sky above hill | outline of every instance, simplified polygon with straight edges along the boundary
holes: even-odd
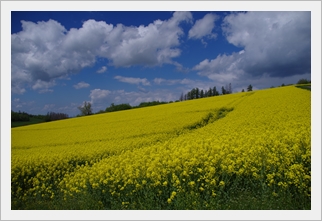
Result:
[[[23,111],[33,114],[45,114],[50,111],[66,113],[73,117],[81,112],[76,108],[86,101],[92,102],[93,112],[104,110],[112,104],[128,103],[134,105],[147,101],[174,101],[179,99],[180,95],[196,87],[205,90],[215,86],[220,91],[221,87],[231,83],[233,93],[239,92],[251,84],[254,90],[295,83],[302,78],[311,80],[311,12],[252,11],[248,12],[201,11],[157,12],[150,11],[140,12],[71,12],[65,11],[35,12],[11,11],[11,109],[15,111]]]

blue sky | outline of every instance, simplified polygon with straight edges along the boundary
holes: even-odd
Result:
[[[53,11],[29,12],[11,12],[11,109],[15,111],[23,111],[33,114],[45,114],[50,111],[67,113],[70,117],[79,114],[77,107],[82,105],[84,101],[92,101],[93,111],[105,110],[112,103],[128,103],[135,106],[144,101],[174,101],[179,99],[180,95],[196,87],[205,90],[215,86],[219,89],[230,83],[234,93],[246,88],[251,83],[254,90],[285,84],[295,83],[302,78],[311,79],[311,12],[268,12],[182,11],[108,12],[57,12]]]

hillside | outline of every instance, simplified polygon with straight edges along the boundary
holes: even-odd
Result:
[[[12,209],[180,209],[310,209],[311,165],[311,92],[289,85],[284,87],[200,99],[149,107],[82,117],[16,128],[12,128]]]

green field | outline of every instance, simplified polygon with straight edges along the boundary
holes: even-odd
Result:
[[[45,121],[45,120],[33,117],[32,118],[31,116],[30,121],[21,121],[11,122],[11,128],[23,126],[35,124],[42,123],[46,122]]]

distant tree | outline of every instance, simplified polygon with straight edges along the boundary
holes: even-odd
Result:
[[[244,89],[242,89],[242,92],[244,92]]]
[[[138,106],[132,107],[135,108],[140,108],[144,107],[153,106],[163,104],[169,103],[167,102],[156,101],[152,101],[150,102],[141,102]],[[130,109],[131,106],[128,104],[123,104],[119,105],[115,105],[120,107],[123,109],[121,110]]]
[[[252,91],[252,85],[251,84],[247,87],[247,91]]]
[[[301,79],[296,83],[299,84],[307,84],[312,82],[310,81],[309,81],[306,79]]]
[[[184,100],[187,100],[187,94],[184,95]]]
[[[68,115],[63,113],[48,112],[45,118],[45,121],[52,121],[64,119],[68,119]]]
[[[222,86],[222,94],[225,95],[226,93],[226,88],[225,90],[224,86]]]
[[[103,110],[98,111],[96,114],[106,113],[105,112],[104,110]]]
[[[204,91],[202,89],[200,92],[200,98],[203,98],[204,96]]]
[[[30,121],[30,115],[24,112],[19,112],[21,111],[17,112],[11,111],[11,120],[12,122],[19,121]]]
[[[105,112],[111,112],[130,109],[133,107],[129,104],[122,104],[116,105],[113,103],[109,106],[111,107],[107,107],[105,110]]]
[[[205,90],[204,95],[204,97],[208,97],[208,92],[209,91]]]
[[[213,96],[217,96],[219,94],[218,91],[217,92],[215,85],[212,90],[212,94]]]
[[[179,100],[181,101],[185,100],[184,99],[183,91],[182,93]]]
[[[187,100],[191,100],[192,98],[191,97],[191,93],[190,90],[187,94]]]
[[[219,91],[216,90],[215,96],[218,96],[219,95]]]
[[[92,113],[92,106],[90,102],[86,102],[86,100],[83,105],[84,106],[80,106],[77,108],[81,111],[81,115],[85,116],[87,115],[91,115]]]
[[[145,107],[158,105],[162,104],[166,104],[168,102],[153,101],[149,102],[142,102],[136,107]]]
[[[195,99],[196,97],[196,90],[194,87],[191,91],[191,99]]]
[[[283,82],[281,86],[284,87],[285,85]]]
[[[208,91],[208,97],[209,97],[213,96],[211,86]]]
[[[195,98],[198,99],[199,97],[199,88],[196,88],[195,91]]]

